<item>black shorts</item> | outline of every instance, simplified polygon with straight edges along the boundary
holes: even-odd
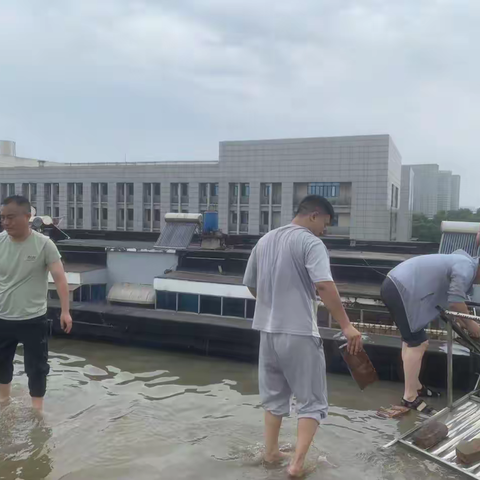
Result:
[[[384,281],[381,288],[381,297],[384,303],[387,307],[391,315],[401,334],[403,341],[410,347],[416,347],[428,340],[428,339],[425,329],[415,332],[411,331],[407,315],[403,301],[399,292],[394,282],[388,277]]]
[[[49,333],[48,322],[44,316],[33,319],[20,321],[14,321],[0,320],[0,384],[8,384],[12,382],[14,369],[13,364],[16,349],[19,343],[22,343],[24,348],[24,359],[25,371],[28,377],[30,395],[33,397],[44,397],[46,390],[46,386],[47,376],[49,372],[48,357],[48,337]]]

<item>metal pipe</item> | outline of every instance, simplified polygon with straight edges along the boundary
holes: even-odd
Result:
[[[453,332],[451,323],[449,322],[447,325],[447,406],[451,411],[453,404]]]
[[[448,315],[460,318],[473,320],[479,322],[480,324],[480,317],[473,315],[465,314],[453,311],[452,311],[447,310],[443,312]]]

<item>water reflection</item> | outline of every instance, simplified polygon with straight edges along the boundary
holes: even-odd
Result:
[[[17,358],[13,404],[0,412],[0,480],[46,479],[51,480],[170,479],[285,479],[285,469],[266,470],[262,464],[263,413],[259,405],[256,365],[152,350],[57,339],[51,343],[51,372],[44,421],[36,417],[28,407],[27,380],[24,374],[21,354]],[[375,414],[376,408],[396,402],[401,394],[401,384],[380,383],[361,394],[352,380],[344,376],[329,376],[331,413],[319,432],[307,462],[313,471],[309,479],[414,479],[461,478],[443,468],[400,448],[385,452],[378,448],[403,430],[411,428],[416,416],[401,421],[378,419]],[[281,439],[286,450],[291,449],[295,440],[296,419],[286,419]]]
[[[52,431],[44,419],[24,403],[18,400],[14,400],[8,404],[0,407],[0,480],[15,480],[19,478],[26,480],[34,480],[46,478],[52,470],[52,460],[50,454],[50,447],[48,443],[52,435]]]

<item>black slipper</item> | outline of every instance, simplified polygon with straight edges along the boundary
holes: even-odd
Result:
[[[418,390],[418,395],[419,397],[428,398],[437,398],[441,396],[441,393],[430,388],[424,385],[422,385],[422,389]]]
[[[404,399],[402,399],[402,406],[404,406],[410,409],[418,411],[420,413],[428,415],[432,415],[432,414],[436,413],[436,411],[425,403],[420,397],[417,397],[414,401],[410,402]]]

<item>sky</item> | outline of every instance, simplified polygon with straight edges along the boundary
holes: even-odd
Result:
[[[390,134],[402,154],[403,164],[438,163],[441,168],[462,175],[461,206],[480,206],[478,109],[480,105],[480,64],[478,60],[480,4],[477,0],[139,0],[0,0],[0,139],[17,141],[17,155],[63,162],[108,161],[217,160],[219,140],[231,140],[371,134]]]

